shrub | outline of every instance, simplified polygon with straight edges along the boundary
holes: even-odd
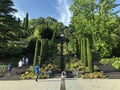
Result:
[[[99,62],[105,65],[111,65],[111,60],[109,59],[103,59]]]
[[[86,79],[95,79],[99,78],[102,79],[107,78],[104,74],[103,76],[103,72],[95,72],[93,73],[86,73],[83,75],[81,75],[81,78]]]
[[[28,70],[23,74],[20,76],[21,81],[22,80],[27,79],[35,79],[35,75],[33,66],[30,66]],[[41,69],[41,71],[38,78],[41,79],[45,79],[49,77],[44,75],[45,69]],[[50,66],[50,65],[49,64],[49,66]]]
[[[112,64],[113,68],[114,66],[115,68],[120,70],[120,61],[118,59],[116,62],[115,60]]]

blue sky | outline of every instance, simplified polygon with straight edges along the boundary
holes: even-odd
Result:
[[[29,15],[29,18],[32,19],[32,18],[45,17],[45,18],[49,16],[50,16],[56,19],[61,22],[62,22],[66,25],[68,25],[70,22],[71,12],[70,14],[69,7],[72,2],[72,0],[13,0],[15,7],[18,11],[15,15],[18,17],[21,17],[19,18],[23,19],[28,11]],[[118,0],[116,0],[116,3],[120,3],[120,1]],[[120,11],[120,7],[119,7],[114,10],[118,10],[119,9]]]
[[[70,21],[70,17],[71,15],[69,10],[68,10],[70,5],[72,1],[73,0],[13,0],[16,10],[17,8],[18,10],[19,11],[15,14],[16,16],[21,18],[21,19],[25,17],[25,15],[28,11],[29,14],[29,17],[30,19],[35,18],[42,17],[46,17],[50,16],[56,19],[61,22],[62,22],[66,25],[68,25]]]

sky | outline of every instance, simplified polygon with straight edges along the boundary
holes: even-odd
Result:
[[[15,13],[15,16],[21,18],[23,21],[24,16],[25,18],[26,13],[29,13],[29,19],[43,17],[45,18],[49,16],[54,18],[60,22],[62,22],[66,25],[68,26],[70,22],[71,12],[70,14],[69,8],[72,3],[72,0],[13,0],[15,7],[18,11],[19,12]],[[116,3],[120,3],[120,1],[118,0],[116,0]],[[120,11],[120,5],[119,7],[114,10],[118,10],[119,9]],[[119,15],[120,17],[120,12]]]
[[[62,22],[66,25],[68,25],[70,22],[71,12],[70,14],[69,7],[72,2],[72,0],[13,0],[15,7],[13,8],[15,8],[19,11],[14,15],[22,19],[22,21],[28,11],[29,15],[29,19],[41,17],[44,17],[45,18],[49,16],[54,18],[60,22]]]

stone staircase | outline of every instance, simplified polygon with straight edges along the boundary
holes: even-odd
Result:
[[[25,66],[20,68],[16,67],[18,68],[13,68],[9,76],[7,72],[4,73],[2,77],[0,77],[0,80],[20,80],[21,73],[22,75],[26,70],[28,67]]]
[[[102,71],[103,71],[104,75],[108,76],[107,77],[107,78],[112,79],[120,79],[120,70],[118,70],[113,67],[108,65],[104,65],[98,62],[95,62],[95,66],[96,64],[98,68]]]

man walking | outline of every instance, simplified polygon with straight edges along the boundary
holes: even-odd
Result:
[[[39,66],[37,64],[34,68],[35,74],[36,76],[35,81],[38,81],[39,71]]]

